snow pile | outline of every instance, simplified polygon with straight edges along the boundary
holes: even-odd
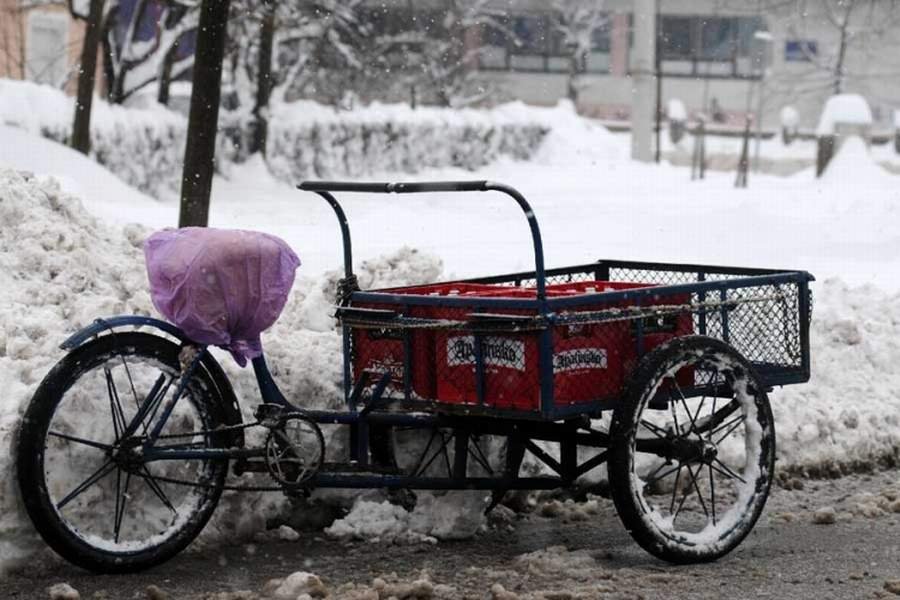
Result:
[[[91,132],[91,156],[124,181],[146,193],[159,198],[177,187],[180,183],[181,166],[183,161],[187,121],[182,115],[168,110],[162,105],[139,109],[110,104],[95,96],[92,105]],[[74,99],[55,88],[30,82],[0,79],[0,124],[12,125],[54,140],[62,144],[68,144],[72,125]]]
[[[448,540],[468,538],[475,534],[484,522],[483,512],[488,499],[485,492],[454,491],[439,495],[428,492],[418,492],[415,509],[411,512],[385,501],[379,503],[364,499],[357,500],[349,514],[333,523],[326,531],[328,535],[340,539],[354,539],[390,543],[434,542],[438,539]]]
[[[882,464],[897,464],[900,457],[900,372],[900,293],[889,294],[871,286],[851,288],[839,280],[824,281],[814,299],[814,316],[811,329],[812,378],[810,383],[776,390],[771,395],[776,427],[779,468],[830,474]]]
[[[836,131],[836,126],[846,124],[864,126],[871,126],[873,119],[871,110],[865,98],[857,94],[840,94],[831,97],[827,100],[822,112],[816,131],[817,136],[835,135]]]
[[[0,387],[5,391],[0,412],[0,570],[6,562],[23,556],[35,546],[33,530],[19,502],[14,470],[13,437],[25,404],[42,378],[61,354],[57,347],[66,334],[93,321],[97,316],[127,313],[148,313],[151,307],[141,261],[140,245],[146,232],[140,227],[128,227],[124,233],[110,229],[86,213],[77,200],[62,193],[54,181],[41,182],[12,171],[0,169],[0,295]]]
[[[531,160],[534,164],[545,166],[569,166],[576,160],[578,164],[597,165],[607,162],[622,162],[630,160],[630,146],[598,123],[581,117],[577,114],[572,103],[567,100],[561,100],[556,107],[542,110],[548,124],[549,132]]]
[[[137,222],[167,224],[177,221],[177,207],[163,204],[131,187],[98,163],[68,147],[19,128],[0,124],[0,166],[33,173],[39,176],[52,175],[58,182],[63,192],[78,197],[90,212],[106,221],[122,224]]]
[[[840,148],[835,157],[831,160],[822,176],[824,184],[838,186],[846,190],[847,181],[864,182],[865,186],[870,186],[880,181],[893,184],[896,180],[896,176],[892,175],[874,161],[868,148],[863,140],[858,136],[851,136],[841,143]],[[858,183],[850,193],[858,193],[859,187]]]

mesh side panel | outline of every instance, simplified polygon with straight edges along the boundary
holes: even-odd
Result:
[[[802,354],[800,343],[799,302],[799,289],[797,284],[787,284],[759,286],[725,291],[725,301],[739,301],[737,305],[728,305],[709,311],[706,317],[707,335],[726,341],[752,362],[771,367],[797,368],[801,366]],[[722,297],[717,292],[712,300],[718,300]]]

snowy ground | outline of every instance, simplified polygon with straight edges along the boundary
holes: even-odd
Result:
[[[555,129],[531,163],[502,162],[477,173],[450,170],[422,173],[417,179],[490,179],[513,184],[529,198],[542,225],[548,267],[607,258],[620,258],[804,269],[816,274],[812,383],[773,393],[781,466],[799,469],[841,470],[847,464],[897,456],[900,443],[899,399],[894,391],[900,387],[900,232],[900,180],[874,165],[862,146],[849,143],[825,178],[816,180],[808,170],[790,178],[752,176],[750,189],[734,190],[732,173],[710,173],[707,181],[691,183],[686,168],[632,164],[625,139],[562,112]],[[0,129],[0,166],[58,176],[62,189],[83,197],[87,209],[102,220],[96,222],[50,184],[32,184],[7,170],[0,179],[0,204],[4,226],[0,233],[0,381],[8,392],[0,407],[0,567],[35,550],[33,535],[17,503],[8,445],[24,403],[59,354],[54,348],[66,333],[102,314],[150,310],[137,247],[148,230],[131,226],[123,233],[117,226],[136,221],[152,228],[175,225],[178,216],[175,202],[158,203],[126,187],[106,171],[51,142],[4,127]],[[337,396],[337,337],[329,329],[321,275],[340,265],[340,240],[335,217],[321,200],[274,180],[257,160],[214,182],[211,225],[258,229],[284,236],[302,258],[301,277],[283,318],[266,339],[271,362],[282,366],[278,380],[286,389],[322,406]],[[492,195],[434,194],[420,197],[363,195],[346,197],[356,260],[370,259],[407,245],[443,258],[443,278],[530,269],[533,258],[525,219],[509,199]],[[365,284],[399,283],[441,276],[441,265],[421,254],[407,251],[395,256],[395,264],[370,263]],[[268,500],[230,498],[220,509],[216,526],[227,535],[259,527]],[[238,396],[252,399],[252,383],[245,372],[238,376]],[[410,178],[385,173],[384,180]]]

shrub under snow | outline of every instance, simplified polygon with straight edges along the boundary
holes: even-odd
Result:
[[[549,129],[541,109],[530,109],[519,103],[488,110],[412,109],[404,105],[374,105],[344,113],[313,102],[304,101],[274,106],[270,112],[270,131],[267,154],[274,175],[291,184],[307,179],[362,176],[385,171],[414,173],[428,167],[458,167],[472,169],[486,165],[500,157],[530,159]],[[91,127],[92,156],[127,183],[158,198],[179,189],[187,125],[186,118],[159,105],[149,108],[127,108],[94,99]],[[0,79],[0,123],[14,125],[64,144],[69,140],[72,122],[73,99],[53,88],[26,82]],[[228,163],[246,160],[247,122],[223,113],[217,151],[219,166],[226,174]]]

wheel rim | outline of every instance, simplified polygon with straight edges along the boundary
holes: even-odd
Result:
[[[629,441],[631,489],[646,523],[664,537],[679,544],[716,550],[718,545],[725,547],[731,539],[739,541],[752,525],[763,505],[767,494],[772,452],[770,421],[758,405],[758,395],[752,374],[734,357],[721,353],[693,353],[664,365],[646,388],[637,411],[638,419]],[[652,400],[666,399],[666,410],[648,409]],[[650,451],[668,446],[667,456],[661,457]]]
[[[106,356],[85,367],[61,398],[49,422],[44,441],[41,467],[48,502],[64,527],[93,549],[113,553],[136,553],[157,546],[178,535],[197,514],[210,496],[217,470],[213,462],[196,460],[164,461],[145,463],[139,457],[141,443],[153,420],[178,387],[178,371],[157,359],[141,355],[120,353]],[[187,434],[208,428],[210,419],[198,397],[200,392],[193,381],[180,398],[161,435]],[[210,439],[200,434],[168,439],[157,443],[210,447]],[[145,397],[153,395],[155,408],[138,421],[134,420]],[[207,487],[192,487],[174,484],[164,479],[188,481]],[[126,435],[129,428],[135,428],[135,435]]]

